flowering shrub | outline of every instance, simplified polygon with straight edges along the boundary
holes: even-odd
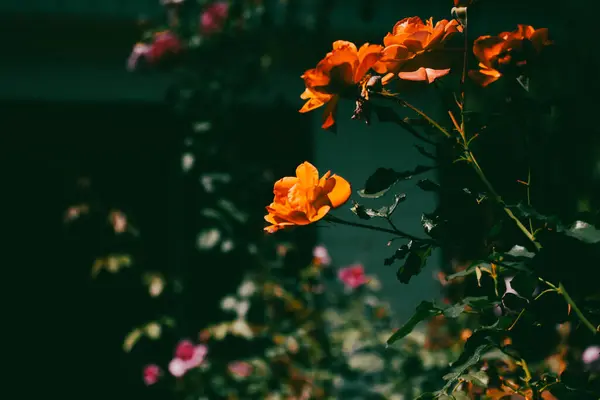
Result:
[[[247,277],[234,293],[222,298],[221,309],[232,317],[208,326],[193,340],[184,338],[175,347],[171,361],[164,369],[156,364],[148,364],[143,371],[143,380],[148,387],[162,381],[176,381],[178,390],[185,396],[191,394],[208,398],[320,399],[329,398],[370,398],[376,395],[382,398],[397,399],[408,393],[422,393],[421,386],[427,384],[427,376],[416,377],[408,370],[419,367],[423,374],[439,375],[453,354],[457,355],[457,340],[449,339],[452,347],[436,349],[426,343],[424,332],[418,330],[411,334],[402,347],[391,349],[386,347],[386,340],[393,331],[395,321],[390,305],[378,296],[380,284],[376,278],[366,275],[361,263],[336,269],[323,246],[315,248],[313,261],[299,273],[300,281],[285,279],[277,272],[285,268],[284,258],[291,245],[280,246],[278,257],[272,261],[269,270],[275,272]],[[233,359],[227,349],[234,345],[238,350]],[[402,379],[395,378],[400,374],[406,374]]]
[[[266,218],[265,232],[279,236],[297,226],[332,223],[385,232],[393,238],[388,245],[400,243],[382,263],[397,266],[397,280],[405,285],[424,270],[433,251],[440,248],[450,259],[435,273],[444,293],[442,301],[422,301],[409,321],[395,321],[391,307],[375,295],[378,284],[360,264],[334,269],[324,248],[316,248],[312,264],[297,271],[285,263],[285,256],[294,246],[278,244],[276,258],[267,257],[252,241],[233,237],[232,229],[206,228],[199,236],[199,248],[224,252],[240,247],[248,250],[246,258],[254,266],[234,295],[226,296],[219,306],[230,317],[207,325],[195,337],[179,338],[168,362],[148,364],[140,376],[148,386],[169,382],[183,398],[272,399],[368,398],[475,399],[597,399],[600,395],[598,335],[600,328],[598,269],[587,268],[600,262],[600,216],[594,206],[580,212],[566,211],[550,199],[552,175],[534,161],[544,159],[543,137],[556,133],[556,110],[565,104],[548,94],[541,70],[555,67],[544,62],[555,57],[556,45],[548,29],[519,24],[515,30],[473,38],[468,34],[468,9],[483,2],[455,0],[449,16],[439,21],[402,16],[379,43],[357,44],[339,39],[317,65],[303,74],[304,85],[302,114],[322,107],[324,130],[336,129],[338,102],[351,99],[356,105],[352,119],[393,123],[422,142],[417,148],[433,164],[400,171],[386,166],[377,169],[354,195],[349,182],[339,175],[323,174],[307,161],[298,164],[295,175],[276,180]],[[128,66],[139,70],[141,59],[153,66],[178,65],[196,54],[210,60],[237,31],[249,30],[266,9],[258,3],[241,1],[203,3],[197,12],[182,13],[185,1],[168,1],[168,25],[152,31],[134,47]],[[186,111],[227,105],[230,97],[249,77],[230,72],[245,65],[238,56],[234,63],[221,62],[218,69],[199,62],[197,75],[184,74],[178,98]],[[415,184],[424,191],[436,193],[442,201],[435,210],[421,214],[422,234],[407,234],[392,221],[407,196],[395,191],[401,184],[434,167],[446,173],[447,181],[420,180]],[[443,102],[443,117],[436,117],[407,101],[408,88],[434,92]],[[158,339],[162,327],[171,327],[176,321],[167,317],[138,326],[124,341],[128,351],[143,337]],[[222,216],[229,226],[246,224],[249,217],[233,202],[217,202],[210,215]],[[351,200],[350,208],[361,221],[380,220],[389,226],[343,220],[332,214]],[[151,295],[162,293],[165,283],[160,273],[145,276]],[[232,178],[214,175],[200,179],[207,189]],[[367,201],[392,194],[388,207],[370,208]],[[245,60],[250,65],[269,65],[252,53]],[[494,108],[474,107],[481,93]],[[182,160],[186,172],[195,166],[192,155]],[[84,206],[70,210],[71,219],[88,211]],[[498,136],[510,141],[508,149],[495,146]],[[209,122],[194,124],[198,132],[210,130]],[[104,260],[102,268],[115,270],[114,264]],[[116,232],[125,228],[113,217]],[[511,141],[516,132],[518,145]]]
[[[509,199],[501,195],[482,167],[495,168],[478,160],[478,144],[510,127],[486,119],[486,111],[470,111],[470,94],[501,80],[519,83],[504,89],[509,103],[494,111],[523,131],[523,139],[531,144],[545,127],[537,121],[549,117],[538,102],[547,101],[531,88],[536,81],[542,58],[554,45],[547,29],[520,24],[515,31],[482,36],[470,43],[467,21],[469,2],[454,1],[453,20],[423,22],[418,16],[401,19],[383,39],[383,45],[371,44],[358,45],[340,40],[334,42],[332,51],[303,75],[307,90],[300,97],[308,101],[299,112],[306,112],[325,105],[323,129],[335,128],[335,109],[340,99],[346,98],[357,102],[353,118],[369,121],[373,112],[381,122],[393,122],[422,141],[421,153],[437,163],[437,168],[455,171],[451,183],[441,185],[430,180],[419,180],[418,187],[459,203],[463,209],[476,209],[485,219],[484,226],[465,221],[460,213],[441,204],[434,212],[422,214],[423,236],[408,235],[393,223],[392,216],[406,196],[397,193],[390,206],[373,209],[355,201],[351,209],[361,220],[384,219],[390,228],[342,220],[329,213],[332,208],[343,206],[341,201],[326,202],[315,169],[310,184],[288,178],[274,184],[275,203],[282,198],[296,206],[277,216],[277,228],[285,228],[323,221],[385,232],[404,242],[384,263],[388,265],[399,263],[397,278],[404,285],[421,272],[433,250],[439,248],[451,254],[457,247],[464,247],[467,234],[461,225],[469,224],[482,230],[481,236],[470,244],[473,256],[457,258],[452,268],[440,273],[439,278],[447,294],[443,303],[423,301],[409,320],[387,338],[387,344],[391,346],[403,341],[421,321],[430,320],[427,342],[431,348],[450,348],[459,339],[464,341],[460,354],[450,362],[451,368],[439,379],[438,388],[420,394],[420,398],[453,398],[596,399],[600,394],[600,377],[589,354],[597,360],[600,319],[598,274],[593,272],[594,280],[580,266],[600,261],[600,232],[592,225],[598,223],[598,212],[567,216],[559,209],[548,209],[549,213],[536,211],[531,200],[532,172],[536,165],[529,163],[524,168],[530,179],[511,178],[527,186],[527,199]],[[421,81],[435,85],[444,101],[447,118],[436,119],[407,101],[401,90],[406,81]],[[390,168],[378,168],[357,193],[365,199],[381,197],[404,181],[433,168],[420,166],[404,173]],[[340,278],[351,288],[364,283],[360,267],[340,271]],[[449,55],[450,43],[461,35],[463,61],[458,66]],[[391,105],[398,105],[410,110],[417,118],[402,118]],[[513,103],[528,107],[525,129],[517,116],[524,115]],[[299,218],[301,210],[310,210],[314,218]],[[274,224],[271,205],[266,221]],[[534,154],[538,149],[529,145],[527,152]],[[347,201],[351,196],[345,195],[338,200]],[[458,163],[468,168],[456,169]],[[297,168],[305,169],[306,161]]]

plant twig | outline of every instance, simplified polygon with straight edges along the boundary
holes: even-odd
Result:
[[[417,237],[402,231],[396,228],[392,229],[383,228],[375,226],[347,221],[331,215],[329,215],[324,218],[326,221],[338,223],[344,225],[352,226],[366,229],[388,233],[408,239],[416,241],[425,242],[431,242],[431,240]]]
[[[600,331],[595,327],[594,327],[592,323],[588,320],[568,293],[561,282],[559,285],[559,291],[563,296],[567,302],[575,312],[579,318],[586,327],[591,330],[594,335]]]

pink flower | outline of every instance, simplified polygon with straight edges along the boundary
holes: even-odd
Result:
[[[151,44],[137,43],[134,47],[127,61],[127,69],[131,71],[135,70],[142,59],[146,61],[150,64],[155,64],[160,61],[165,57],[169,55],[175,55],[181,52],[183,47],[179,39],[170,31],[156,32],[153,40]]]
[[[249,376],[252,372],[253,368],[248,362],[240,361],[233,361],[228,364],[228,369],[231,374],[237,377],[241,378],[245,378]]]
[[[200,22],[200,28],[202,34],[209,35],[221,31],[224,26],[226,20],[228,15],[229,7],[228,2],[223,1],[219,1],[209,5],[204,11],[201,15]]]
[[[169,31],[165,31],[161,32],[155,33],[154,39],[146,56],[150,63],[155,63],[159,61],[169,54],[173,55],[179,53],[182,49],[181,43],[178,37]]]
[[[583,352],[582,356],[582,360],[584,364],[591,366],[595,366],[595,365],[600,367],[600,346],[590,346]]]
[[[314,262],[319,265],[326,266],[330,265],[331,263],[331,258],[328,252],[327,248],[322,245],[321,245],[314,247],[313,252]]]
[[[111,224],[112,224],[114,230],[116,234],[124,233],[127,229],[127,218],[125,214],[119,211],[112,211],[109,216]]]
[[[368,281],[365,274],[363,265],[359,264],[356,264],[343,268],[338,271],[338,277],[348,288],[355,289],[364,284]]]
[[[137,67],[140,60],[144,58],[149,51],[150,50],[150,46],[146,44],[142,43],[137,43],[134,47],[127,61],[127,69],[130,71],[134,71]]]
[[[176,377],[181,377],[189,370],[202,364],[208,352],[207,346],[201,344],[199,345],[194,345],[190,340],[181,340],[177,346],[175,352],[175,357],[170,361],[168,369],[171,374]]]
[[[150,365],[145,366],[143,372],[143,377],[144,383],[148,386],[155,384],[158,380],[161,374],[162,374],[161,370],[158,366],[154,364],[150,364]]]
[[[195,347],[193,343],[189,340],[181,340],[178,344],[175,351],[175,357],[180,359],[184,361],[189,361],[194,355]]]

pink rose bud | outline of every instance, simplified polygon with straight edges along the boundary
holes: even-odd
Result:
[[[348,288],[355,289],[363,285],[368,281],[364,271],[364,267],[360,264],[355,264],[350,266],[343,268],[338,271],[338,277]]]
[[[150,364],[145,367],[143,371],[143,377],[144,383],[148,386],[155,384],[159,379],[161,375],[161,370],[158,366],[154,364]]]

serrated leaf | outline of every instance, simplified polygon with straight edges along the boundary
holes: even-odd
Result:
[[[467,306],[476,309],[483,309],[492,307],[496,303],[489,300],[489,298],[485,296],[479,297],[467,297],[463,299],[459,302],[449,306],[443,309],[443,315],[448,318],[456,318],[462,314]]]
[[[489,382],[489,378],[485,371],[479,371],[475,372],[472,372],[461,376],[459,379],[465,381],[470,382],[480,387],[485,388],[488,386]]]
[[[481,360],[484,353],[489,350],[492,346],[488,343],[484,343],[479,345],[470,353],[468,358],[463,363],[456,367],[455,368],[453,363],[452,366],[454,368],[454,372],[448,374],[443,377],[447,382],[443,389],[445,391],[449,390],[462,376],[468,373],[469,369],[473,367],[478,364]]]
[[[408,284],[411,278],[419,274],[426,264],[427,260],[431,254],[433,249],[433,246],[429,244],[420,244],[414,245],[413,243],[404,263],[398,270],[396,274],[397,278],[401,283]]]
[[[429,192],[433,191],[434,192],[439,192],[441,189],[440,185],[428,179],[422,179],[424,180],[420,180],[417,184],[418,187],[423,190]]]
[[[363,189],[357,193],[363,197],[375,198],[380,197],[388,191],[399,179],[398,173],[392,169],[388,168],[378,168],[367,180]]]
[[[435,161],[436,159],[437,161],[437,157],[431,153],[427,151],[424,147],[419,145],[415,145],[415,147],[420,154],[426,157]]]
[[[518,216],[524,218],[529,218],[547,224],[552,227],[558,230],[565,229],[559,219],[555,216],[547,216],[537,212],[534,208],[529,205],[521,203],[516,204],[518,205],[506,206],[510,209]]]
[[[464,392],[455,391],[451,394],[450,398],[453,400],[472,400],[472,399],[468,394]]]
[[[512,289],[516,291],[518,295],[529,299],[537,287],[538,281],[533,275],[527,274],[523,272],[518,272],[510,281],[510,285]]]
[[[378,209],[367,208],[355,202],[350,210],[360,218],[368,220],[375,217],[388,218],[392,215],[396,208],[397,208],[398,204],[406,200],[406,194],[395,194],[394,200],[392,204],[388,206],[383,206]]]
[[[393,333],[391,337],[387,341],[387,345],[390,345],[406,336],[421,322],[427,319],[441,314],[443,311],[432,302],[426,301],[422,301],[416,308],[415,313],[403,326]]]
[[[403,245],[399,248],[396,251],[392,256],[385,259],[384,261],[384,265],[387,266],[391,265],[397,260],[403,260],[408,254],[412,245],[412,241],[407,244],[408,245]]]
[[[358,191],[358,193],[361,197],[370,198],[377,198],[383,196],[397,181],[404,179],[410,179],[414,175],[420,174],[429,171],[436,167],[418,165],[414,170],[398,172],[389,168],[378,168],[367,180],[364,189]]]
[[[512,257],[521,258],[533,258],[536,254],[528,251],[525,247],[521,246],[515,245],[510,251],[505,254]]]
[[[590,224],[586,222],[582,221],[577,221],[564,233],[567,235],[580,240],[588,244],[592,244],[600,242],[600,231]]]

